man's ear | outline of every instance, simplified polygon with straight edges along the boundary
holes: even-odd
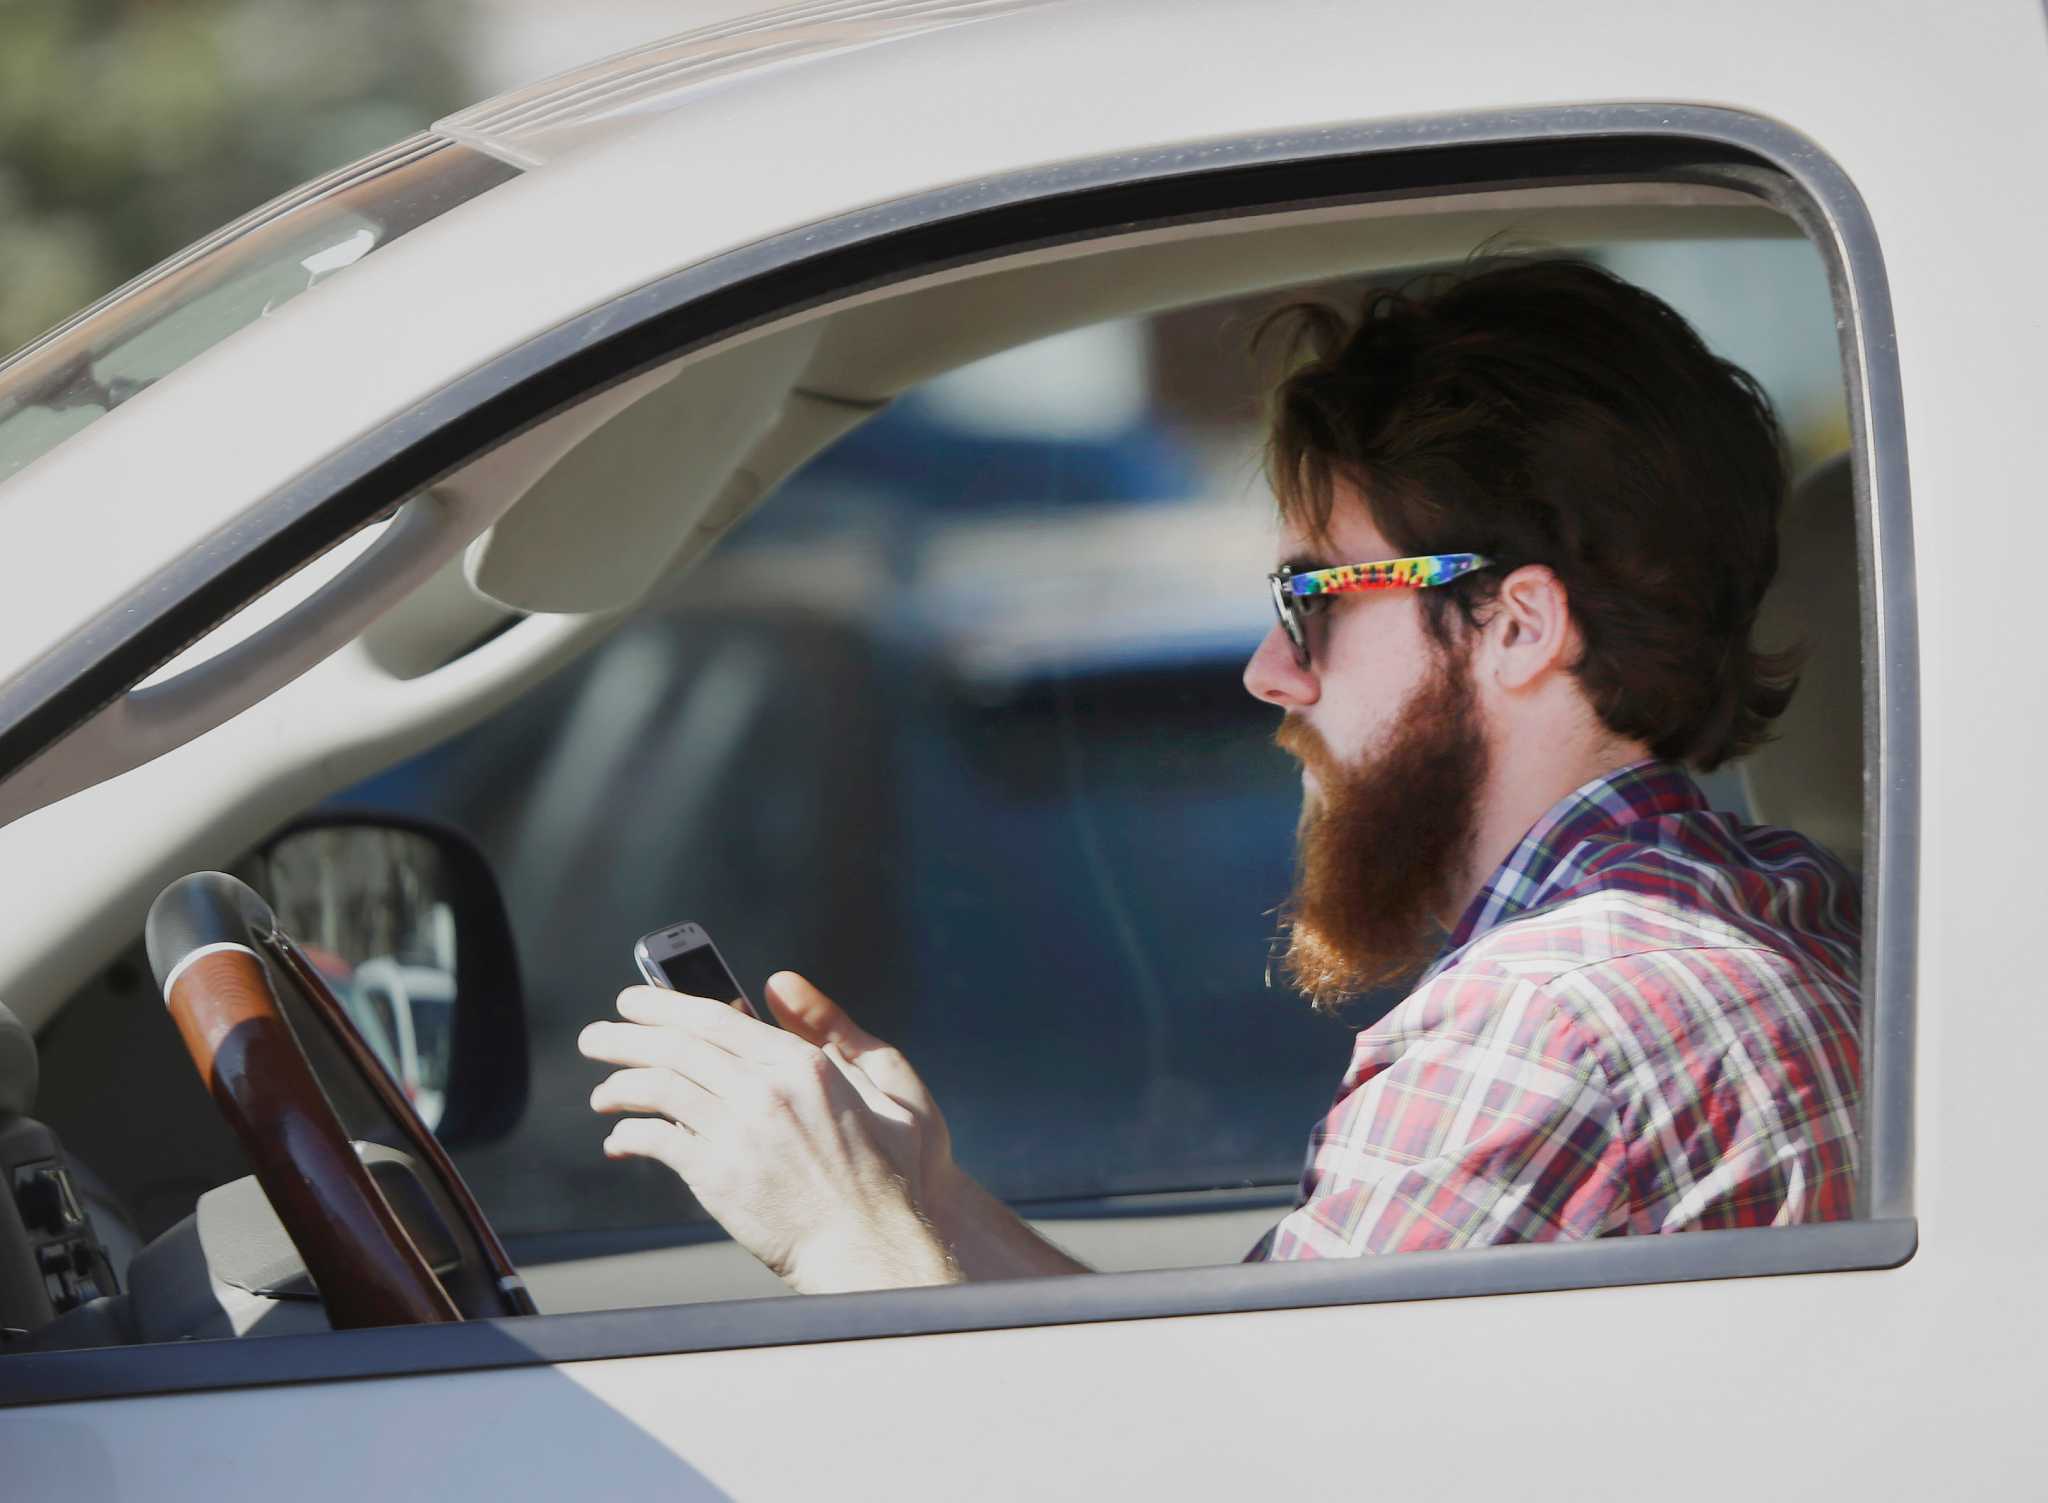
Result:
[[[1525,565],[1507,574],[1493,603],[1494,613],[1485,628],[1494,677],[1503,689],[1513,692],[1540,685],[1554,670],[1569,670],[1580,653],[1580,636],[1570,614],[1567,592],[1553,571],[1543,565]]]

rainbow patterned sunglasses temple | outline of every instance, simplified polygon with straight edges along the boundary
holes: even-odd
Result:
[[[1337,566],[1297,573],[1287,565],[1267,576],[1276,613],[1292,645],[1298,666],[1306,670],[1312,664],[1305,623],[1312,608],[1330,595],[1400,588],[1423,589],[1449,584],[1492,563],[1487,557],[1471,553],[1443,553]]]

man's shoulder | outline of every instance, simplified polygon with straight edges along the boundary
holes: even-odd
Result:
[[[1617,984],[1650,965],[1649,956],[1680,952],[1734,951],[1750,947],[1753,940],[1715,913],[1678,901],[1611,886],[1565,895],[1498,924],[1440,963],[1372,1032],[1387,1028],[1409,1033],[1475,1026],[1479,1015],[1504,1007],[1570,1013],[1588,988]]]
[[[1513,995],[1599,1030],[1613,1026],[1617,999],[1632,1013],[1643,1009],[1691,1012],[1704,1005],[1718,1011],[1739,998],[1856,994],[1857,942],[1853,933],[1835,937],[1783,930],[1679,892],[1660,893],[1630,886],[1592,885],[1532,909],[1476,938],[1424,982],[1399,1009],[1418,1019],[1483,1008]]]
[[[1859,882],[1838,860],[1798,832],[1743,824],[1729,816],[1704,811],[1627,826],[1586,840],[1564,855],[1538,902],[1470,942],[1451,964],[1461,972],[1493,967],[1539,983],[1572,972],[1624,968],[1650,954],[1704,950],[1758,951],[1776,954],[1794,966],[1817,965],[1835,979],[1854,982],[1861,927]]]
[[[1493,1037],[1511,1015],[1515,1028],[1541,1031],[1550,1051],[1607,1054],[1621,1037],[1645,1038],[1708,1023],[1710,1016],[1746,1028],[1816,1013],[1851,1025],[1858,1008],[1860,925],[1855,878],[1804,836],[1702,812],[1633,823],[1577,843],[1565,853],[1535,903],[1483,932],[1440,962],[1402,1003],[1360,1037],[1361,1049],[1401,1052],[1429,1040]]]
[[[1593,885],[1568,891],[1541,906],[1515,916],[1473,940],[1432,980],[1473,980],[1486,976],[1543,986],[1569,974],[1608,969],[1634,962],[1649,953],[1682,950],[1754,948],[1757,936],[1718,909],[1699,903],[1686,894],[1661,894],[1623,886]]]
[[[1559,993],[1568,980],[1582,988],[1654,971],[1674,956],[1691,956],[1696,964],[1714,965],[1713,956],[1744,956],[1747,964],[1784,972],[1805,972],[1819,963],[1836,979],[1847,979],[1840,959],[1853,951],[1853,934],[1838,945],[1839,955],[1815,954],[1819,935],[1790,932],[1678,893],[1663,894],[1626,887],[1596,886],[1566,894],[1501,924],[1470,943],[1428,982],[1456,987],[1484,981],[1532,986]]]
[[[1605,1055],[1615,1036],[1688,1029],[1709,1014],[1748,1025],[1819,1009],[1852,1025],[1858,1002],[1851,946],[1830,954],[1810,937],[1778,934],[1676,894],[1660,894],[1622,886],[1594,886],[1520,915],[1474,940],[1395,1009],[1405,1031],[1431,1032],[1443,1027],[1473,1027],[1476,1016],[1506,1005],[1545,1019],[1559,1042]]]
[[[1499,925],[1466,947],[1356,1041],[1353,1070],[1419,1052],[1418,1057],[1449,1050],[1506,1051],[1562,1071],[1587,1070],[1621,1104],[1641,1094],[1643,1079],[1659,1078],[1688,1055],[1685,1039],[1735,1042],[1797,1022],[1801,1034],[1854,1037],[1859,1001],[1852,981],[1789,943],[1774,945],[1718,915],[1673,899],[1607,887],[1573,896]]]

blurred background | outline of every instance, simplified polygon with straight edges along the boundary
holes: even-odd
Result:
[[[767,8],[728,0],[589,0],[571,7],[540,0],[444,0],[418,5],[342,0],[0,0],[0,352],[11,351],[153,264],[259,203],[412,133],[466,104],[581,62],[686,29]]]
[[[1262,578],[1272,511],[1258,470],[1259,394],[1246,342],[1271,295],[1101,324],[1007,352],[914,389],[808,465],[697,569],[669,582],[610,641],[488,721],[334,801],[446,820],[476,839],[503,884],[525,978],[534,1084],[525,1117],[505,1140],[457,1155],[493,1221],[513,1237],[687,1225],[696,1213],[675,1178],[647,1164],[603,1165],[586,1097],[600,1072],[574,1052],[574,1034],[628,982],[638,935],[686,919],[706,924],[748,989],[778,967],[802,968],[918,1061],[949,1111],[963,1161],[1017,1201],[1288,1183],[1359,1027],[1386,1005],[1368,998],[1339,1026],[1267,982],[1266,957],[1287,885],[1299,775],[1270,744],[1273,716],[1238,684],[1243,660],[1271,618]],[[360,0],[0,0],[0,346],[12,348],[239,213],[478,99],[640,42],[759,9],[730,3],[561,5],[504,0],[403,8]],[[1848,442],[1833,312],[1821,263],[1803,241],[1717,238],[1594,247],[1592,257],[1661,294],[1772,393],[1800,468]],[[1292,292],[1355,300],[1356,281]],[[1740,785],[1723,778],[1714,795],[1739,810]]]

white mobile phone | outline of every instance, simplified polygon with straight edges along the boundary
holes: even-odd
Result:
[[[633,955],[639,971],[650,985],[724,1001],[763,1021],[771,1021],[762,1010],[754,1006],[730,971],[702,925],[681,922],[652,932],[637,940]]]

